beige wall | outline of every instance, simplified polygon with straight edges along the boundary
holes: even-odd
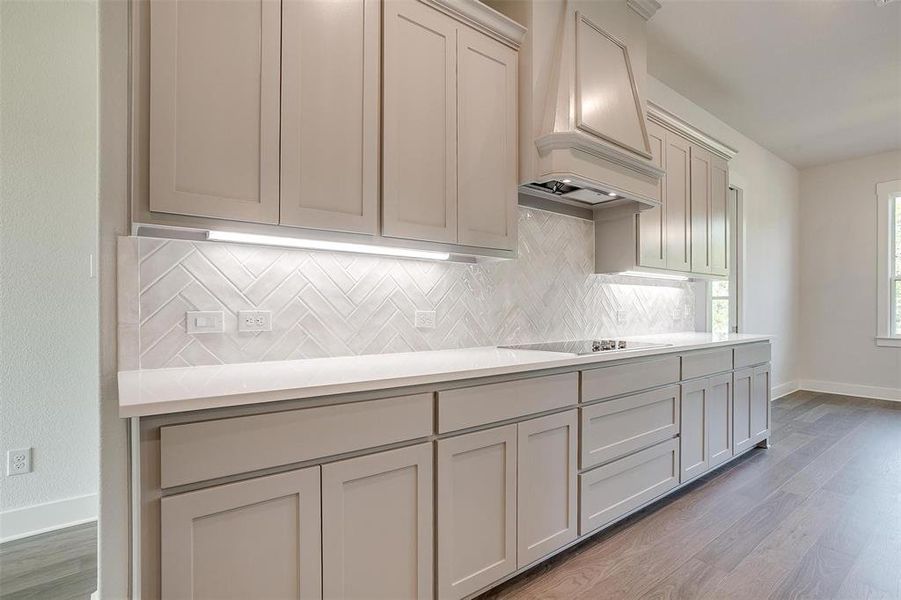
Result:
[[[875,346],[877,268],[875,183],[901,178],[901,150],[804,169],[801,173],[801,250],[802,351],[801,376],[803,387],[901,400],[901,349]]]
[[[786,391],[798,380],[798,360],[800,349],[798,319],[799,311],[800,227],[799,173],[794,167],[654,78],[648,77],[648,99],[679,116],[699,129],[738,150],[738,154],[730,163],[730,181],[744,190],[745,252],[742,332],[774,335],[773,378],[776,396]]]

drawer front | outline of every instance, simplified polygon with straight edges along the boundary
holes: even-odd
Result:
[[[680,392],[678,384],[638,394],[606,401],[580,409],[581,415],[581,442],[580,465],[583,469],[607,462],[674,437],[679,433]]]
[[[593,531],[628,513],[672,489],[678,485],[679,461],[678,440],[672,439],[609,464],[580,475],[580,536]]]
[[[574,372],[445,391],[438,393],[438,432],[444,433],[564,407],[577,405],[578,399],[578,374]]]
[[[725,348],[699,352],[688,354],[682,356],[682,379],[690,379],[719,373],[732,370],[733,366],[733,348]]]
[[[163,488],[309,460],[427,436],[432,433],[433,413],[432,394],[421,394],[345,404],[171,426],[161,427],[161,484]]]
[[[680,356],[667,356],[650,360],[645,360],[582,371],[582,398],[583,402],[621,395],[678,382],[680,377]]]
[[[734,367],[735,369],[767,363],[771,361],[771,346],[769,342],[764,342],[760,343],[755,343],[736,346],[734,350]]]

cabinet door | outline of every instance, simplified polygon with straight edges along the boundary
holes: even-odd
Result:
[[[666,249],[666,265],[667,269],[687,272],[691,270],[691,234],[690,145],[685,139],[671,132],[666,132],[666,143],[664,161],[666,172],[664,180]]]
[[[662,203],[661,207],[643,211],[637,215],[638,227],[638,261],[641,266],[667,269],[666,241],[666,175],[659,181],[657,194],[658,198]],[[666,143],[666,132],[664,128],[650,121],[647,125],[653,163],[665,171]]]
[[[681,389],[681,399],[680,456],[681,460],[680,475],[680,482],[683,483],[707,471],[708,467],[708,457],[707,420],[710,412],[707,407],[708,395],[707,379],[701,379],[682,384]]]
[[[710,378],[708,385],[707,407],[708,411],[707,423],[708,429],[708,467],[712,468],[726,461],[733,456],[732,443],[732,373]]]
[[[752,387],[753,369],[736,370],[733,375],[733,429],[734,453],[737,454],[746,450],[754,445],[753,436],[751,429]]]
[[[152,1],[150,8],[150,132],[149,190],[151,211],[277,224],[279,216],[279,89],[280,3],[275,0],[237,0],[225,2],[202,2],[187,0]]]
[[[380,7],[377,0],[284,0],[282,11],[281,166],[280,224],[372,234],[376,233],[378,196]]]
[[[517,454],[518,473],[517,482],[517,566],[523,567],[576,539],[577,535],[577,447],[578,427],[577,410],[566,412],[518,423]]]
[[[517,217],[517,54],[513,49],[465,26],[459,26],[458,34],[457,79],[458,151],[458,244],[510,250],[515,249]]]
[[[711,154],[693,145],[690,148],[691,165],[690,169],[691,245],[691,272],[706,274],[711,273],[710,238],[710,202]]]
[[[322,466],[323,596],[327,598],[366,599],[431,598],[433,590],[433,518],[432,443],[359,457]]]
[[[726,276],[729,272],[730,216],[728,206],[728,169],[726,160],[712,155],[710,165],[710,199],[709,234],[711,274]]]
[[[291,598],[312,599],[321,597],[320,492],[320,471],[319,466],[166,497],[161,500],[161,558],[162,598],[193,599],[242,600],[249,598]]]
[[[384,3],[383,154],[382,232],[385,236],[453,243],[457,242],[457,187],[456,24],[452,19],[417,0],[395,0]]]
[[[770,431],[770,396],[771,392],[770,371],[770,364],[754,367],[751,385],[750,421],[750,430],[754,444],[768,438]]]
[[[510,425],[437,441],[437,543],[438,595],[442,598],[462,598],[516,570],[516,455],[517,425]]]

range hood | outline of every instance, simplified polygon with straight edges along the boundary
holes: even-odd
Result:
[[[520,193],[596,210],[614,207],[636,211],[660,207],[660,180],[664,173],[647,134],[643,93],[646,74],[646,19],[654,12],[646,10],[655,0],[608,0],[487,0],[490,5],[526,27],[528,31],[519,55],[520,145]]]

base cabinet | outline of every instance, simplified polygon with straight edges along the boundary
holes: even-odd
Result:
[[[750,448],[769,437],[770,431],[770,367],[767,363],[759,366],[735,371],[733,375],[733,435],[735,442],[735,455]]]
[[[320,470],[318,466],[162,498],[161,503],[161,552],[162,598],[185,600],[268,598],[299,598],[304,600],[321,598],[321,565]]]
[[[322,541],[323,597],[336,599],[366,599],[431,598],[433,591],[433,512],[432,443],[425,444],[360,457],[325,465],[322,469]]]
[[[706,379],[698,379],[681,385],[681,411],[680,444],[681,463],[680,472],[680,482],[684,483],[700,475],[709,469],[709,455],[707,434],[708,424],[708,395],[709,391]]]
[[[721,464],[733,456],[732,413],[732,376],[730,372],[722,375],[708,379],[708,420],[708,439],[709,457],[708,462],[711,469]]]

